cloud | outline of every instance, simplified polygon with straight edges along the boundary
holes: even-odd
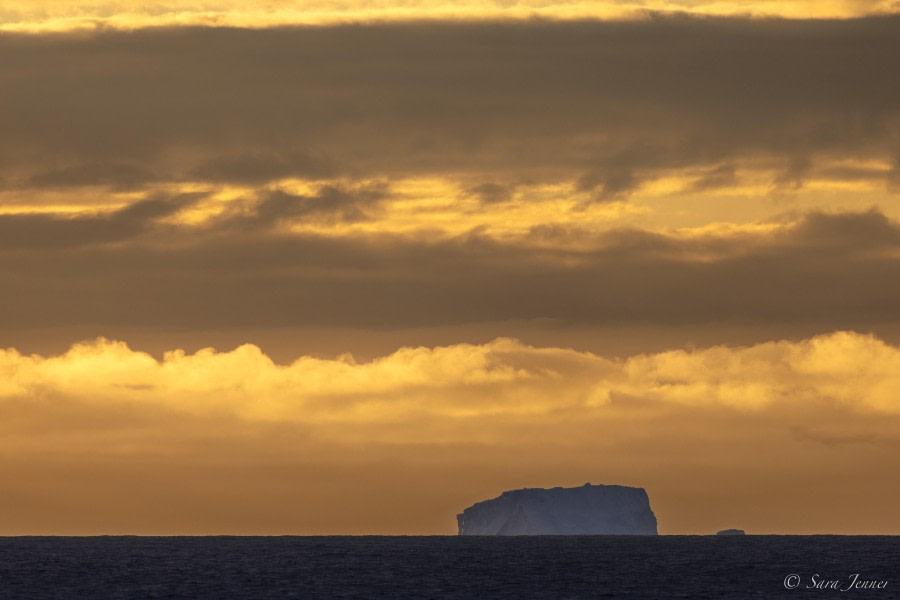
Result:
[[[609,169],[591,171],[580,177],[577,183],[577,189],[584,191],[594,190],[599,187],[600,192],[596,199],[603,201],[614,200],[635,190],[639,187],[640,181],[629,168],[613,170]]]
[[[900,227],[877,210],[873,209],[866,212],[837,214],[810,213],[797,228],[796,233],[798,239],[801,243],[820,250],[835,248],[843,251],[850,249],[859,252],[867,249],[895,251],[900,244]]]
[[[468,195],[475,196],[482,202],[488,204],[507,202],[512,199],[516,187],[490,182],[486,182],[473,187],[468,190]]]
[[[357,177],[462,176],[471,181],[569,181],[599,192],[598,199],[622,196],[669,172],[714,170],[722,165],[769,170],[782,187],[799,185],[814,168],[850,159],[890,162],[900,114],[896,104],[900,17],[889,16],[843,21],[793,21],[679,16],[620,22],[417,23],[254,30],[185,28],[38,36],[4,35],[0,41],[6,80],[0,155],[4,179],[35,186],[107,183],[137,185],[156,177],[165,182],[196,178],[213,183],[262,183],[284,177],[322,178],[344,173]],[[884,172],[871,177],[883,186]]]
[[[379,207],[381,191],[324,191],[318,195],[273,194],[241,216],[225,216],[219,225],[181,226],[159,221],[184,206],[184,199],[147,201],[102,217],[65,218],[9,214],[0,218],[0,263],[11,291],[0,297],[0,312],[9,331],[90,323],[99,328],[122,326],[231,330],[237,328],[316,326],[351,327],[380,330],[512,320],[550,319],[559,324],[580,326],[652,324],[658,326],[689,326],[715,322],[754,327],[761,324],[832,330],[846,328],[880,331],[896,322],[895,307],[900,300],[899,226],[875,210],[862,213],[812,213],[766,227],[662,232],[628,228],[597,234],[548,234],[503,240],[477,233],[456,237],[344,232],[340,235],[290,231],[291,226],[311,221],[349,221],[354,224]]]
[[[694,182],[690,188],[696,191],[701,191],[726,187],[735,183],[736,179],[735,167],[730,164],[723,164],[710,169]]]
[[[791,159],[788,164],[785,170],[777,176],[774,182],[775,186],[790,189],[800,189],[803,185],[804,181],[808,176],[812,166],[811,161],[809,156],[799,156]]]
[[[201,194],[182,194],[170,197],[159,196],[143,199],[106,214],[79,215],[72,217],[44,213],[0,214],[0,247],[5,250],[24,248],[41,249],[56,249],[126,241],[155,229],[157,221],[189,207],[204,196]]]
[[[507,338],[480,345],[465,344],[432,348],[402,348],[389,355],[359,364],[348,355],[333,360],[301,357],[288,365],[277,365],[256,346],[245,345],[223,353],[208,348],[190,355],[175,349],[159,360],[120,343],[101,339],[73,346],[66,354],[51,357],[25,356],[12,349],[0,353],[0,369],[4,374],[0,398],[8,400],[59,397],[102,407],[117,404],[157,405],[176,412],[205,415],[232,414],[242,419],[315,424],[331,427],[341,423],[363,424],[376,432],[379,425],[426,419],[458,423],[447,431],[456,440],[469,439],[463,424],[479,416],[598,415],[633,404],[639,410],[666,410],[666,406],[720,407],[753,413],[777,407],[836,406],[866,413],[900,414],[900,350],[870,335],[841,331],[798,342],[771,342],[753,346],[679,350],[612,360],[566,348],[535,348]],[[425,442],[411,429],[397,443]],[[342,435],[337,428],[328,435]]]
[[[221,219],[213,219],[212,228],[224,227],[226,229],[233,227],[249,229],[267,228],[299,222],[311,222],[337,224],[372,220],[372,214],[379,211],[381,202],[388,196],[388,190],[383,186],[377,185],[354,190],[347,190],[332,186],[323,186],[313,195],[297,195],[278,190],[267,192],[251,209],[249,213],[231,215],[226,213]]]

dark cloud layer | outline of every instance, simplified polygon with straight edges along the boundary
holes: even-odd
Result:
[[[71,187],[104,185],[122,189],[129,189],[138,187],[142,184],[153,182],[156,178],[154,174],[138,165],[110,162],[104,163],[74,165],[58,169],[37,172],[28,179],[28,186],[49,188],[58,187]]]
[[[218,156],[199,165],[188,173],[189,178],[212,181],[245,184],[256,184],[275,179],[287,177],[299,177],[311,179],[321,179],[335,176],[338,172],[333,164],[327,158],[314,156],[305,153],[293,154],[287,156],[263,152],[254,152]]]
[[[256,217],[246,217],[253,226],[177,230],[154,221],[172,209],[171,201],[146,202],[103,219],[95,217],[65,220],[41,217],[3,217],[0,260],[7,290],[0,299],[0,329],[79,325],[222,329],[249,327],[338,326],[377,329],[448,325],[515,319],[550,319],[575,325],[685,325],[718,322],[815,325],[827,330],[843,328],[870,329],[896,324],[900,302],[900,226],[877,212],[838,214],[811,213],[790,228],[768,235],[679,239],[639,230],[623,230],[606,235],[599,250],[540,249],[524,244],[503,244],[476,234],[435,243],[396,236],[345,236],[335,238],[279,233],[273,228],[285,218],[306,219],[318,200],[277,195],[258,204]],[[351,216],[361,200],[347,195]],[[125,233],[134,235],[130,243],[117,243]]]
[[[502,204],[523,184],[549,176],[567,178],[599,201],[623,198],[661,170],[691,167],[696,191],[728,186],[747,161],[765,162],[778,171],[776,186],[801,186],[820,158],[882,159],[896,166],[900,115],[900,17],[885,17],[837,22],[675,18],[627,22],[416,24],[246,30],[189,28],[35,36],[0,35],[0,177],[6,188],[103,186],[126,191],[173,180],[196,179],[256,186],[287,175],[315,179],[460,174],[460,197]],[[203,227],[180,227],[162,222],[197,198],[155,196],[113,213],[73,217],[30,214],[0,216],[0,266],[7,291],[0,299],[1,328],[125,325],[182,328],[337,326],[383,329],[542,318],[572,324],[817,323],[823,329],[876,327],[896,321],[898,301],[897,225],[877,212],[837,215],[812,212],[786,233],[679,239],[633,228],[590,240],[594,234],[549,223],[534,227],[532,240],[505,244],[478,234],[431,242],[420,237],[350,234],[332,237],[287,233],[291,224],[355,224],[385,216],[389,189],[323,186],[314,194],[262,191]],[[885,178],[885,169],[848,164],[818,171],[830,178],[854,181]],[[576,239],[600,250],[571,250]]]
[[[20,185],[49,186],[104,183],[131,186],[152,180],[189,178],[255,183],[285,176],[386,175],[464,171],[486,173],[484,180],[534,175],[534,168],[570,178],[603,199],[625,195],[660,170],[698,165],[712,170],[701,188],[727,181],[729,166],[747,157],[771,159],[782,172],[780,185],[798,186],[819,156],[890,158],[900,119],[900,17],[884,17],[845,21],[783,21],[673,17],[634,22],[419,24],[242,30],[185,28],[52,36],[0,35],[0,132],[0,177]]]

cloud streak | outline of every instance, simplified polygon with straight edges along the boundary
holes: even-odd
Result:
[[[128,0],[101,2],[97,0],[53,0],[36,9],[27,2],[9,2],[0,13],[4,20],[0,30],[38,32],[102,28],[131,30],[146,27],[196,25],[259,28],[301,24],[317,25],[352,22],[377,22],[405,20],[440,20],[463,21],[471,20],[578,19],[635,19],[657,14],[728,15],[777,16],[791,18],[843,18],[898,12],[896,0],[834,0],[826,2],[810,0],[781,0],[777,2],[754,0],[735,0],[731,2],[684,0],[607,0],[603,2],[522,0],[500,4],[481,2],[477,0],[451,0],[443,2],[358,0],[337,5],[320,0],[282,0],[278,2],[259,2],[252,5],[230,1],[211,2],[200,0],[177,2],[166,0],[138,3]]]

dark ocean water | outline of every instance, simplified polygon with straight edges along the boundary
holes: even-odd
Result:
[[[206,598],[499,598],[508,599],[537,598],[693,598],[900,598],[900,536],[748,536],[744,537],[670,536],[648,537],[612,536],[495,538],[497,537],[38,537],[0,538],[0,595],[1,599]],[[847,588],[856,572],[863,579],[889,582],[883,589],[806,589],[814,581],[837,581],[840,588]],[[787,590],[784,583],[793,584],[792,574],[799,575],[799,588]]]

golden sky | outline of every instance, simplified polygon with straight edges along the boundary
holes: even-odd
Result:
[[[157,26],[220,26],[250,28],[347,23],[366,23],[405,20],[445,20],[524,19],[568,20],[591,19],[617,20],[645,18],[655,14],[686,14],[704,16],[778,17],[794,19],[848,18],[896,13],[900,6],[897,0],[614,0],[596,1],[574,0],[554,2],[543,0],[413,0],[392,1],[372,0],[351,0],[340,2],[329,0],[275,0],[244,2],[232,0],[169,1],[93,0],[14,0],[0,3],[0,31],[47,32],[98,28],[135,29]]]
[[[900,428],[900,19],[897,2],[393,2],[152,3],[60,1],[0,4],[0,349],[0,534],[180,533],[453,534],[457,511],[508,488],[613,483],[646,487],[663,533],[704,533],[735,526],[757,533],[899,533],[897,468]]]

